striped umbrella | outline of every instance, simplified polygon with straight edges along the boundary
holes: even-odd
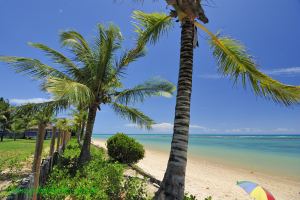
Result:
[[[271,193],[269,192],[264,188],[255,183],[247,181],[240,181],[242,182],[237,182],[237,186],[238,185],[242,188],[252,197],[256,200],[275,200],[275,199]]]

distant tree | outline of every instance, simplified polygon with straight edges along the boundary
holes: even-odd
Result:
[[[5,132],[9,129],[10,125],[10,120],[11,116],[10,105],[8,100],[4,100],[4,98],[0,98],[0,125],[1,137],[0,135],[1,140],[0,140],[2,143]]]
[[[72,125],[72,121],[71,119],[63,118],[58,118],[57,121],[56,125],[59,130],[60,130],[61,134],[60,138],[61,140],[62,149],[64,150],[66,145],[67,134],[73,129]]]
[[[11,107],[10,110],[11,113],[10,126],[9,130],[13,135],[14,140],[16,140],[16,136],[20,134],[23,134],[23,139],[25,136],[25,131],[29,129],[32,125],[32,119],[33,121],[31,114],[26,111],[24,111],[24,112],[20,110],[19,111],[17,107]]]
[[[51,140],[50,147],[49,156],[52,156],[54,152],[55,146],[55,142],[57,130],[56,124],[58,119],[54,117],[50,119],[50,122],[52,126],[52,131]]]
[[[75,133],[76,131],[77,140],[80,145],[82,145],[81,143],[85,129],[86,124],[88,116],[88,110],[86,109],[77,108],[76,110],[73,110],[72,114],[73,118]]]
[[[24,119],[18,118],[14,118],[12,123],[10,129],[9,128],[10,132],[14,135],[13,136],[15,142],[16,140],[17,135],[24,133],[28,128],[28,125]]]

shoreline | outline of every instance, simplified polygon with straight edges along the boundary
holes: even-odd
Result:
[[[279,176],[274,176],[258,172],[254,172],[237,167],[217,163],[204,158],[189,156],[187,165],[186,184],[186,191],[195,196],[201,200],[208,196],[212,196],[214,200],[251,200],[248,194],[241,189],[235,182],[245,180],[256,182],[263,186],[271,192],[277,200],[296,200],[300,199],[300,181],[291,180],[285,177]],[[155,150],[148,147],[145,147],[146,154],[144,159],[137,163],[138,166],[158,179],[162,180],[167,164],[169,154],[166,152]],[[98,146],[105,148],[105,140],[97,139],[92,139],[92,143]]]

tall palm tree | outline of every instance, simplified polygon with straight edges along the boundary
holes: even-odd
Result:
[[[196,25],[198,27],[210,36],[208,41],[218,65],[220,73],[225,76],[230,76],[236,84],[240,79],[243,85],[250,84],[253,90],[256,95],[262,96],[287,106],[293,104],[300,102],[300,86],[295,86],[287,85],[275,80],[263,73],[259,71],[256,64],[241,43],[229,37],[221,37],[210,32],[207,28],[197,21],[197,18],[204,23],[209,22],[204,13],[199,0],[166,0],[167,3],[173,6],[175,10],[171,11],[170,15],[160,14],[147,14],[137,10],[134,17],[139,21],[139,25],[144,28],[139,31],[144,32],[155,24],[162,24],[152,31],[145,37],[151,38],[150,42],[155,43],[163,32],[170,28],[171,18],[177,17],[181,24],[181,39],[180,58],[179,75],[178,80],[173,135],[170,154],[166,171],[161,185],[154,199],[177,199],[181,200],[184,198],[185,178],[187,159],[188,141],[190,118],[190,106],[192,90],[193,54],[193,50],[197,45]]]
[[[91,138],[97,110],[101,110],[101,106],[105,104],[109,105],[117,114],[124,118],[128,119],[137,124],[141,127],[150,128],[154,121],[137,109],[129,106],[131,104],[144,101],[146,97],[155,96],[171,96],[174,90],[174,85],[167,81],[159,78],[149,80],[132,88],[124,89],[121,80],[128,65],[145,55],[144,46],[147,41],[144,33],[137,31],[138,34],[135,47],[128,50],[123,50],[121,44],[123,39],[119,28],[111,24],[107,28],[102,25],[97,25],[98,33],[92,46],[77,31],[69,31],[63,32],[60,36],[62,45],[73,53],[74,58],[70,59],[57,51],[45,45],[36,43],[31,43],[32,46],[42,50],[56,63],[60,64],[63,70],[48,66],[34,59],[15,57],[0,57],[0,60],[10,64],[10,66],[18,72],[24,73],[36,78],[43,80],[42,87],[53,95],[53,101],[46,104],[56,104],[59,109],[61,104],[63,108],[72,105],[83,107],[86,106],[88,110],[88,116],[83,144],[78,162],[82,164],[90,159],[90,148]]]

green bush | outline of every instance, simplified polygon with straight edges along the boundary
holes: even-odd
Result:
[[[147,200],[151,199],[148,195],[146,188],[146,181],[136,177],[129,177],[126,181],[124,185],[124,191],[126,198],[126,200]]]
[[[123,133],[117,133],[117,134],[111,137],[107,140],[107,147],[109,156],[113,159],[122,163],[129,164],[133,164],[137,162],[144,157],[145,150],[144,150],[143,146],[134,139],[128,136]]]

